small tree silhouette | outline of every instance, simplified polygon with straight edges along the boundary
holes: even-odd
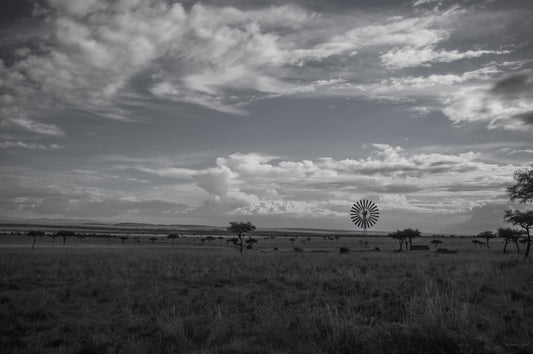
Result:
[[[215,237],[210,235],[211,236],[208,236],[204,238],[201,240],[202,242],[207,241],[210,246],[211,242],[211,241],[216,239]]]
[[[402,231],[398,230],[397,231],[393,233],[389,233],[388,236],[398,241],[400,249],[399,250],[399,251],[403,251],[403,245],[406,240],[406,238]]]
[[[507,188],[507,193],[511,201],[519,200],[518,201],[523,204],[533,201],[533,164],[531,165],[532,169],[530,170],[525,169],[515,171],[514,177],[516,184]]]
[[[514,177],[516,184],[507,188],[507,193],[511,201],[517,200],[522,204],[530,203],[533,202],[533,163],[531,171],[526,169],[515,171]],[[526,210],[522,211],[518,210],[505,210],[504,220],[515,225],[520,225],[525,231],[527,236],[526,251],[523,257],[528,257],[532,242],[530,232],[530,230],[533,225],[533,210]]]
[[[519,243],[519,239],[522,233],[518,230],[514,230],[510,228],[499,228],[497,232],[499,237],[504,239],[504,242],[503,253],[506,253],[506,248],[509,242],[513,242],[515,245],[517,250],[517,254],[521,253],[520,252]]]
[[[121,240],[123,245],[125,242],[128,238],[128,236],[121,236],[119,237]]]
[[[481,249],[481,246],[485,246],[485,247],[487,246],[485,242],[478,240],[472,240],[472,244],[474,245],[474,248],[477,248],[477,246],[480,246]]]
[[[43,236],[46,234],[42,231],[40,231],[32,230],[27,233],[28,236],[33,237],[32,249],[34,249],[34,247],[36,243],[36,238],[39,237]]]
[[[416,229],[406,228],[408,229],[404,229],[403,232],[408,242],[409,248],[410,249],[412,245],[412,242],[413,238],[416,238],[421,236],[420,230]],[[406,249],[407,247],[407,241],[406,243]]]
[[[172,233],[167,236],[167,238],[168,238],[172,240],[172,245],[173,247],[175,243],[175,239],[178,238],[179,238],[180,235],[176,233]]]
[[[498,236],[491,231],[484,231],[480,233],[475,237],[486,239],[485,240],[487,241],[485,243],[487,247],[487,249],[490,249],[490,239],[495,238]]]
[[[400,246],[400,251],[404,250],[403,249],[403,245],[405,244],[406,248],[406,250],[410,249],[410,247],[412,244],[412,239],[420,236],[421,234],[419,230],[417,229],[413,229],[409,228],[407,229],[402,230],[404,231],[398,230],[394,233],[390,233],[388,236],[398,241]]]
[[[505,213],[505,221],[512,223],[514,225],[518,225],[524,229],[526,233],[527,239],[526,245],[526,249],[524,257],[528,257],[530,251],[531,245],[531,239],[530,230],[533,225],[533,210],[528,211],[512,210],[507,210]]]
[[[435,250],[437,246],[443,242],[443,241],[436,239],[433,240],[429,242],[432,243],[434,246],[434,248]]]
[[[231,225],[226,229],[229,231],[237,235],[238,239],[238,241],[235,245],[239,246],[240,252],[242,255],[244,242],[243,240],[243,236],[247,233],[254,231],[256,228],[252,223],[248,221],[249,222],[232,222],[228,223]]]
[[[74,237],[76,234],[72,231],[61,230],[61,231],[56,232],[56,236],[59,237],[61,237],[63,239],[63,243],[61,244],[65,245],[66,243],[66,239],[70,237]]]

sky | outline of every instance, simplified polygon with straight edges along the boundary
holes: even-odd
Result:
[[[350,208],[359,199],[370,199],[380,208],[380,218],[372,230],[387,231],[412,227],[428,233],[477,233],[503,226],[504,210],[516,206],[510,203],[504,189],[513,183],[513,173],[533,163],[533,2],[526,0],[427,0],[329,1],[229,0],[183,1],[23,0],[2,2],[0,16],[0,218],[5,220],[41,218],[170,224],[228,225],[228,221],[250,221],[260,228],[289,227],[358,230],[349,217]]]

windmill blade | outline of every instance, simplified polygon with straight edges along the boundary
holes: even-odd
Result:
[[[366,199],[361,199],[353,204],[350,210],[350,217],[352,222],[358,227],[362,228],[366,232],[367,228],[372,227],[377,221],[380,215],[379,210],[375,203],[370,200]]]

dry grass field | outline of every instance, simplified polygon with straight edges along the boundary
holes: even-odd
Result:
[[[2,236],[0,243],[0,329],[0,351],[6,353],[396,353],[531,353],[533,349],[533,274],[530,261],[512,253],[502,254],[499,242],[494,240],[491,250],[473,248],[469,239],[446,239],[441,246],[458,250],[457,254],[439,254],[432,250],[395,253],[398,244],[389,238],[369,238],[369,247],[363,250],[357,238],[332,239],[299,237],[258,238],[257,246],[241,255],[221,238],[206,243],[192,237],[178,239],[173,247],[165,237],[154,240],[128,238],[124,245],[117,239],[68,238],[66,246],[47,237],[39,238],[33,251],[30,236]],[[338,251],[342,245],[353,251],[341,256]],[[416,244],[429,244],[430,239],[418,239]]]

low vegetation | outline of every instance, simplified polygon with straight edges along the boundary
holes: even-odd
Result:
[[[137,247],[133,245],[127,247],[53,247],[36,250],[29,248],[0,248],[2,274],[0,303],[1,353],[260,353],[524,353],[533,351],[533,275],[530,264],[514,254],[505,255],[499,251],[448,254],[405,252],[355,252],[347,254],[282,251],[263,252],[253,249],[241,255],[230,248],[199,247],[194,250],[176,247]]]

